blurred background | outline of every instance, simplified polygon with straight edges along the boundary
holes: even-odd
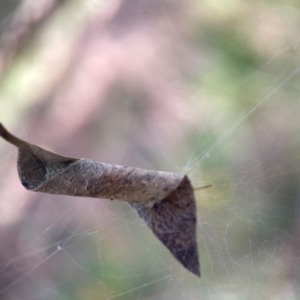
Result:
[[[105,162],[188,174],[196,187],[212,184],[211,188],[196,192],[198,215],[197,234],[202,272],[201,280],[189,273],[174,259],[127,204],[119,201],[48,195],[26,191],[19,182],[16,166],[17,153],[16,148],[0,140],[0,299],[46,300],[105,299],[299,299],[300,291],[300,68],[300,6],[296,1],[194,0],[181,1],[161,0],[1,0],[0,6],[0,120],[14,135],[61,155],[81,158],[85,157]]]

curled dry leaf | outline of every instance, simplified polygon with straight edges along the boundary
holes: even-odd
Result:
[[[200,277],[200,269],[196,239],[196,209],[193,188],[187,176],[173,173],[154,171],[97,162],[87,159],[79,159],[64,157],[48,151],[19,139],[11,134],[0,123],[0,134],[4,139],[18,148],[18,172],[20,180],[25,188],[33,191],[54,194],[100,198],[116,199],[128,202],[151,229],[155,235],[169,250],[176,259],[191,272]]]

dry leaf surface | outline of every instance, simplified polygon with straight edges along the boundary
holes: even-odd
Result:
[[[176,259],[191,272],[200,277],[200,269],[196,239],[196,209],[193,188],[187,176],[168,172],[162,172],[96,162],[89,159],[79,159],[61,156],[19,139],[11,134],[0,123],[0,134],[4,139],[18,148],[18,173],[23,186],[29,190],[51,194],[100,198],[116,199],[128,202],[151,229],[155,235],[169,250]]]

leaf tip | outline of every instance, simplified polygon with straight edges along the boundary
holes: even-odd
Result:
[[[198,251],[196,241],[195,242],[190,248],[181,250],[182,251],[172,252],[172,253],[177,260],[180,261],[183,266],[196,276],[201,277],[200,265],[199,262]]]
[[[167,248],[176,259],[189,271],[199,277],[201,276],[200,265],[196,239],[196,205],[193,192],[193,189],[187,176],[185,176],[177,189],[168,196],[162,200],[157,202],[151,207],[141,204],[133,204],[134,208],[138,213],[146,222],[156,236]]]

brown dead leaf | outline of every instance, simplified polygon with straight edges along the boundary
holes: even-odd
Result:
[[[155,171],[96,162],[88,159],[79,159],[64,157],[48,151],[19,139],[11,134],[0,123],[0,134],[4,139],[18,148],[18,172],[20,180],[26,189],[38,192],[75,196],[115,199],[126,201],[132,206],[151,229],[155,235],[169,250],[176,259],[191,272],[200,277],[200,269],[196,237],[196,209],[193,188],[187,176],[173,173]]]

